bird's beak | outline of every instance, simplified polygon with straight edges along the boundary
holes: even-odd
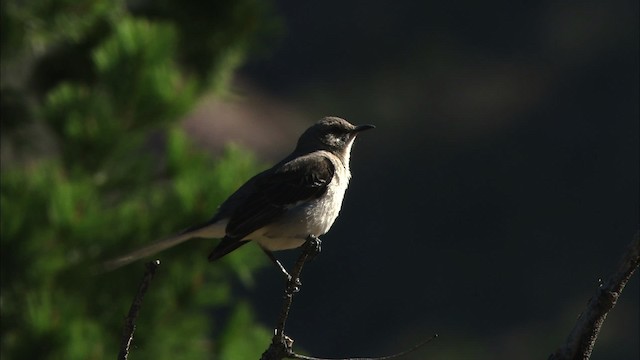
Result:
[[[354,133],[358,133],[367,130],[376,128],[375,127],[375,126],[370,124],[366,124],[364,125],[360,125],[355,127],[352,131]]]

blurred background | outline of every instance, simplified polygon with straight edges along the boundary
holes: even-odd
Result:
[[[289,153],[301,131],[324,115],[341,116],[356,124],[373,123],[378,128],[359,137],[352,153],[353,178],[340,216],[323,241],[323,252],[304,269],[302,290],[295,298],[287,330],[298,350],[320,357],[378,356],[401,351],[437,332],[441,337],[406,359],[544,359],[564,341],[601,280],[612,273],[638,226],[639,10],[637,1],[425,2],[254,2],[94,1],[2,2],[2,296],[2,358],[102,359],[115,357],[122,321],[144,268],[140,263],[106,274],[86,276],[94,263],[203,220],[244,180]],[[158,256],[164,262],[144,304],[131,358],[256,359],[267,346],[281,303],[282,279],[254,246],[245,247],[213,265],[205,261],[214,241],[189,242]],[[595,348],[592,359],[634,359],[639,357],[639,280],[636,274],[606,321]],[[290,265],[296,251],[277,254]]]

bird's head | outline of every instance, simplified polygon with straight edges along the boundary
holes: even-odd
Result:
[[[375,128],[373,125],[364,125],[356,126],[345,120],[338,117],[329,116],[322,119],[306,130],[300,137],[296,150],[303,152],[307,152],[319,150],[324,150],[329,151],[337,155],[348,155],[351,150],[351,146],[353,141],[360,132]]]
[[[352,144],[358,133],[366,130],[376,128],[372,125],[364,125],[356,126],[343,119],[336,117],[325,117],[309,128],[300,136],[296,150],[303,152],[307,152],[321,150],[329,151],[343,158],[348,159]]]

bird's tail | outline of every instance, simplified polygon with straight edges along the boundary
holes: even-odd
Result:
[[[207,223],[206,224],[190,227],[173,236],[159,240],[126,254],[104,262],[102,263],[98,272],[108,272],[129,264],[145,257],[155,254],[184,242],[190,239],[199,237],[216,238],[225,235],[218,229],[222,224],[222,231],[225,224]]]

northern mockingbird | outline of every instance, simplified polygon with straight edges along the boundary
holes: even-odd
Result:
[[[316,238],[328,232],[338,215],[351,175],[349,165],[351,148],[358,133],[375,127],[371,125],[355,126],[343,119],[336,117],[325,117],[309,128],[301,135],[293,152],[275,165],[251,178],[221,204],[213,218],[203,224],[188,228],[176,235],[156,242],[123,256],[104,263],[104,270],[111,270],[166,249],[193,238],[222,238],[207,259],[213,262],[252,240],[257,243],[286,276],[290,278],[283,266],[273,256],[272,251],[298,248],[310,237]]]

